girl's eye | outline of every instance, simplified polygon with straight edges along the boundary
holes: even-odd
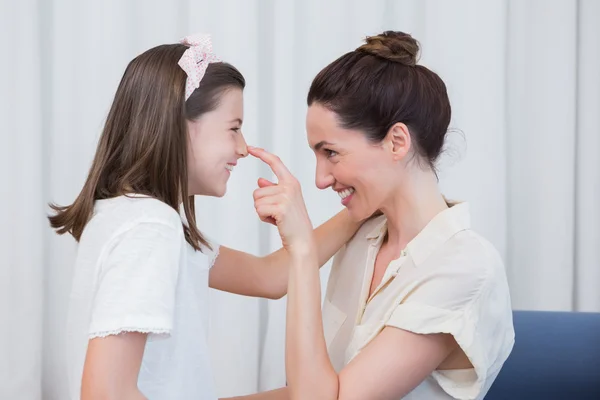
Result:
[[[237,133],[239,133],[241,128],[237,127],[239,128],[232,128],[231,130]]]

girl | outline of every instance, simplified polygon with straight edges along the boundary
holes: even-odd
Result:
[[[494,247],[470,228],[468,204],[449,204],[439,191],[435,164],[442,150],[451,116],[449,99],[443,82],[436,73],[417,63],[418,44],[411,36],[400,32],[383,32],[325,67],[314,80],[308,94],[307,137],[317,156],[316,182],[319,189],[331,188],[341,194],[342,203],[357,222],[379,210],[384,214],[367,221],[334,258],[322,311],[318,267],[320,259],[298,183],[277,158],[257,148],[250,152],[269,164],[278,177],[278,186],[257,189],[255,206],[261,218],[273,218],[291,258],[288,288],[286,342],[286,371],[288,388],[264,394],[260,399],[387,400],[483,399],[513,348],[514,340],[510,296],[503,262]]]
[[[125,70],[106,121],[87,180],[73,204],[66,206],[51,205],[56,213],[49,217],[51,225],[60,234],[69,233],[79,242],[68,319],[67,363],[71,399],[215,399],[206,338],[208,287],[244,295],[279,298],[287,292],[289,253],[283,249],[264,257],[257,257],[218,245],[204,236],[197,227],[194,212],[194,195],[224,196],[228,179],[239,159],[247,156],[247,147],[242,134],[244,77],[232,66],[223,62],[213,53],[209,36],[198,35],[184,38],[181,43],[155,47],[134,58]],[[320,243],[318,258],[323,265],[359,227],[343,211],[314,231],[315,241]],[[274,184],[260,179],[259,186],[268,191]]]

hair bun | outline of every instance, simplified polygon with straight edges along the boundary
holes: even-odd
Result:
[[[411,35],[403,32],[395,31],[387,31],[376,36],[371,36],[366,38],[366,43],[356,49],[356,50],[408,66],[415,66],[418,60],[419,44]]]

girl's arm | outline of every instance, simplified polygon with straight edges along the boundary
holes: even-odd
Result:
[[[287,292],[289,266],[291,259],[288,251],[282,248],[264,257],[259,257],[229,248],[221,246],[216,262],[210,271],[209,283],[210,287],[224,291],[243,295],[276,299],[283,297]],[[347,210],[343,210],[313,231],[314,241],[318,244],[316,252],[317,256],[316,264],[320,269],[355,233],[362,223],[353,221],[348,214]]]
[[[136,386],[148,333],[171,333],[176,303],[176,285],[179,269],[179,257],[184,239],[178,213],[171,213],[168,220],[141,222],[116,237],[114,244],[104,258],[95,293],[92,310],[89,319],[88,346],[83,368],[81,400],[146,399]]]
[[[288,388],[284,387],[279,389],[269,391],[250,395],[232,397],[230,398],[222,398],[219,400],[289,400]]]
[[[133,332],[116,335],[112,335],[102,338],[94,338],[89,341],[83,372],[81,392],[81,400],[110,400],[114,399],[135,400],[146,400],[145,396],[140,392],[137,386],[137,381],[146,341],[146,334]]]

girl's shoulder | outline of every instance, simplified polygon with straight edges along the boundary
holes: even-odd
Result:
[[[155,198],[139,195],[128,195],[126,196],[119,196],[114,198],[96,201],[94,213],[94,219],[105,222],[110,221],[116,222],[120,224],[143,223],[153,223],[166,225],[176,229],[181,229],[182,223],[180,214],[173,208],[167,204]]]

